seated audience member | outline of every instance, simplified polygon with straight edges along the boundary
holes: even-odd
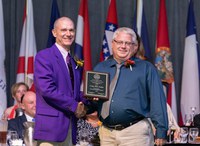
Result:
[[[95,146],[95,145],[99,145],[99,141],[98,132],[99,126],[101,125],[101,121],[100,123],[97,113],[97,111],[94,112],[90,114],[88,114],[83,118],[78,120],[77,125],[77,146],[78,146],[82,144],[80,143],[83,137],[86,136],[89,143],[91,143]],[[83,134],[85,133],[86,135]]]
[[[147,60],[147,58],[145,56],[145,51],[142,41],[141,43],[141,39],[137,33],[136,34],[136,35],[138,43],[138,49],[135,55],[135,57],[136,57],[142,60]]]
[[[178,139],[179,138],[179,134],[180,128],[178,125],[176,120],[172,112],[171,108],[167,102],[167,109],[168,123],[169,130],[168,131],[168,136],[170,134],[171,130],[172,130],[176,131],[174,133],[174,140]],[[154,134],[154,136],[156,131],[154,125],[153,127],[153,123],[152,126]]]
[[[180,127],[179,127],[175,118],[172,112],[171,108],[167,102],[167,108],[168,120],[169,128],[176,130],[180,129]]]
[[[30,91],[29,91],[25,93],[23,97],[22,95],[21,102],[21,107],[24,111],[24,114],[23,115],[16,118],[12,119],[8,121],[8,130],[17,131],[18,134],[20,139],[23,139],[24,126],[23,123],[27,121],[30,122],[35,122],[32,120],[34,120],[36,109],[36,94],[34,92]]]
[[[167,102],[167,108],[168,122],[169,125],[168,128],[169,126],[168,135],[171,133],[171,129],[172,130],[176,131],[174,133],[174,140],[175,140],[179,138],[179,133],[180,129],[179,125],[178,125],[176,120],[172,112],[171,108]]]
[[[28,85],[23,82],[18,82],[20,83],[16,83],[12,85],[11,90],[12,97],[13,97],[15,101],[15,105],[12,106],[7,108],[4,112],[3,117],[4,120],[9,120],[15,118],[16,113],[15,112],[16,109],[19,108],[20,108],[21,100],[22,95],[28,91],[29,89]]]

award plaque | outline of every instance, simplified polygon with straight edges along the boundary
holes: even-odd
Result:
[[[108,73],[98,72],[90,71],[86,71],[85,78],[84,91],[84,95],[87,97],[93,97],[101,99],[108,100],[109,96],[109,87],[108,83],[109,79],[109,75]]]

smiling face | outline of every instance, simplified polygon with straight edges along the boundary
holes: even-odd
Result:
[[[36,94],[34,92],[30,91],[29,91],[27,92],[26,92],[23,99],[22,104],[21,106],[25,113],[30,116],[33,117],[35,116],[36,110]]]
[[[27,91],[27,87],[24,85],[20,85],[16,92],[15,96],[14,97],[18,104],[19,103],[20,103],[22,95],[26,93]]]
[[[29,89],[28,85],[27,85],[23,82],[18,82],[20,83],[16,83],[12,85],[11,90],[12,97],[16,100],[18,104],[20,104],[22,95],[26,93]]]
[[[135,36],[134,36],[130,33],[136,34],[130,29],[126,28],[122,28],[116,31],[119,31],[115,33],[113,37],[112,45],[113,55],[114,58],[119,64],[133,56],[137,51],[138,47],[137,42]],[[128,31],[132,31],[133,32],[128,32]],[[127,29],[129,30],[126,30]]]
[[[57,43],[68,51],[69,51],[70,47],[74,40],[75,35],[75,31],[74,24],[71,19],[70,19],[66,17],[62,17],[62,18],[57,19],[54,25],[54,29],[52,31],[53,35],[56,39],[56,43]]]

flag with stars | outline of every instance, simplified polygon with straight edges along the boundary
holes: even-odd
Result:
[[[100,61],[106,60],[111,54],[112,56],[112,51],[111,44],[114,31],[118,28],[117,21],[117,17],[116,4],[116,0],[111,0],[110,3],[109,7],[108,12],[106,23],[104,35],[103,40],[102,49],[100,57]]]

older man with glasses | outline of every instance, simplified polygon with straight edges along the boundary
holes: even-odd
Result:
[[[98,108],[100,119],[103,123],[99,130],[100,142],[102,146],[154,146],[154,138],[151,126],[147,118],[151,118],[152,121],[156,129],[155,141],[156,145],[160,146],[165,144],[167,134],[168,126],[167,114],[166,105],[166,99],[164,95],[163,88],[159,76],[155,67],[149,62],[140,59],[135,57],[135,53],[137,52],[138,48],[138,43],[137,38],[135,32],[131,29],[126,27],[122,27],[117,29],[113,35],[112,44],[113,57],[109,59],[98,64],[94,69],[94,71],[103,72],[109,73],[110,77],[110,90],[109,100],[107,101],[98,100]]]

